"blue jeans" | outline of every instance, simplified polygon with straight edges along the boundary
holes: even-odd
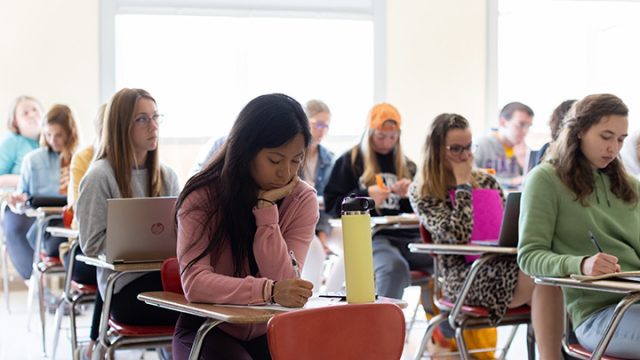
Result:
[[[638,324],[640,321],[640,304],[634,304],[624,314],[605,352],[605,355],[622,358],[636,358],[640,352],[640,328]],[[576,336],[580,344],[590,351],[593,351],[598,344],[604,333],[606,327],[614,312],[615,305],[611,305],[591,315],[581,324],[575,330]]]
[[[409,243],[421,242],[417,231],[389,231],[382,234],[376,234],[373,239],[373,259],[376,293],[381,296],[401,299],[405,288],[411,284],[410,270],[423,270],[431,273],[433,266],[433,261],[430,256],[423,254],[411,254],[407,247]]]
[[[27,280],[31,276],[34,250],[28,241],[26,235],[31,226],[35,222],[35,218],[30,218],[24,215],[19,215],[14,213],[6,207],[4,221],[3,225],[7,243],[7,248],[9,256],[15,268],[23,279]]]

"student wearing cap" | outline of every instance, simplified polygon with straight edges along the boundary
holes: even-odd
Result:
[[[407,196],[408,188],[416,172],[416,165],[403,154],[400,142],[401,116],[395,107],[387,103],[381,103],[374,106],[369,113],[368,125],[361,142],[349,150],[336,160],[324,192],[325,211],[333,216],[340,217],[342,200],[351,194],[372,197],[376,206],[370,215],[375,216],[394,215],[413,212]],[[409,253],[407,244],[420,241],[419,229],[391,229],[377,232],[373,239],[373,256],[376,291],[378,295],[395,298],[402,298],[404,288],[410,285],[410,270],[427,270],[431,268],[432,258]]]

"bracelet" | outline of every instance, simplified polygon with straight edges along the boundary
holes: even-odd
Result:
[[[277,282],[278,281],[273,281],[272,285],[271,290],[270,302],[272,303],[276,303],[275,300],[275,286]]]
[[[257,201],[262,201],[270,203],[271,205],[275,205],[276,203],[273,201],[263,198],[258,198]]]

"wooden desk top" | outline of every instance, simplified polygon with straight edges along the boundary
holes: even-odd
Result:
[[[77,255],[76,259],[85,263],[89,265],[106,269],[112,270],[118,272],[132,272],[155,271],[160,270],[162,266],[162,262],[154,262],[132,263],[124,263],[112,264],[95,257],[91,257],[83,255]]]
[[[608,280],[586,281],[581,281],[573,279],[569,277],[558,278],[556,277],[534,277],[534,281],[538,284],[549,285],[553,285],[567,287],[589,290],[605,291],[609,292],[624,293],[640,292],[640,282],[623,280]]]
[[[182,294],[160,291],[162,292],[145,292],[138,295],[138,299],[152,305],[180,312],[223,321],[228,323],[239,324],[265,323],[273,316],[281,312],[294,311],[300,310],[305,308],[290,308],[278,310],[271,306],[267,305],[262,308],[259,306],[234,306],[199,303],[189,303]],[[338,306],[348,304],[345,302],[339,302],[324,298],[311,298],[322,302],[310,304],[309,308],[315,308],[325,306]],[[375,303],[392,303],[402,308],[408,307],[407,301],[381,297]]]
[[[492,253],[510,255],[517,255],[517,248],[513,247],[505,247],[481,245],[471,245],[463,244],[459,245],[449,244],[421,244],[415,243],[408,245],[411,252],[418,253],[433,253],[438,254],[461,255],[480,255],[486,253]]]
[[[215,319],[234,324],[242,324],[265,323],[273,316],[281,311],[275,310],[257,309],[254,307],[241,307],[221,306],[213,304],[197,303],[191,303],[187,301],[183,294],[169,292],[145,292],[138,295],[138,299],[149,304],[176,311],[202,317]]]
[[[371,216],[371,226],[373,227],[377,226],[394,225],[416,225],[416,226],[420,224],[418,216],[414,214],[400,214],[402,215],[384,216]],[[329,220],[331,227],[341,227],[342,223],[340,218],[337,218]]]

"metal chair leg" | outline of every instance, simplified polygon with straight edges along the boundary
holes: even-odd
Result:
[[[32,274],[29,280],[29,285],[27,303],[27,330],[29,333],[31,329],[30,327],[33,308],[33,301],[35,297],[36,295],[37,297],[36,290],[37,287],[35,275],[32,271]]]
[[[427,328],[423,336],[419,347],[416,352],[415,356],[415,360],[420,360],[426,349],[428,343],[431,339],[434,331],[439,324],[447,320],[448,313],[440,313],[432,318],[428,323]]]
[[[519,325],[514,325],[506,341],[504,346],[502,349],[499,359],[502,360],[506,359],[506,356],[509,350],[514,339],[518,329],[519,329]]]
[[[458,350],[460,354],[461,359],[465,360],[469,360],[472,359],[467,347],[463,334],[464,328],[464,324],[459,324],[461,325],[456,328],[455,334],[456,340],[458,346]]]
[[[535,339],[534,330],[532,324],[528,324],[527,327],[527,352],[528,360],[535,360],[536,357],[535,352]]]
[[[46,321],[44,293],[45,283],[44,285],[45,278],[43,273],[38,272],[38,297],[40,318],[41,324],[42,344],[43,356],[47,357],[46,356]]]
[[[54,324],[55,322],[55,327],[52,347],[51,358],[53,360],[55,360],[58,346],[59,342],[59,337],[61,330],[61,326],[62,318],[64,311],[65,301],[61,301],[56,310],[55,319]]]
[[[3,238],[3,243],[0,245],[0,249],[1,253],[0,255],[2,263],[2,267],[3,287],[5,304],[7,311],[7,313],[11,313],[10,305],[9,282],[9,274],[7,264],[8,261],[6,244],[4,242],[5,241]]]

